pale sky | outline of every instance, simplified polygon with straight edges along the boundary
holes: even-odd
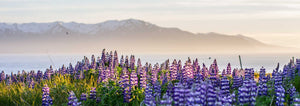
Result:
[[[177,27],[181,29],[195,33],[217,32],[227,34],[242,34],[246,36],[252,37],[266,43],[285,46],[296,47],[300,48],[300,0],[106,0],[108,1],[100,0],[0,0],[0,22],[16,23],[39,22],[46,22],[61,21],[68,22],[73,21],[83,23],[97,23],[109,20],[119,20],[131,18],[143,20],[164,27]]]

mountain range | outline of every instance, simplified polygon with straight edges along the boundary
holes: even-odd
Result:
[[[21,24],[13,23],[0,23],[0,53],[49,53],[47,52],[56,53],[78,53],[99,52],[102,48],[115,49],[123,52],[146,53],[253,53],[276,52],[283,52],[292,50],[293,48],[283,47],[266,44],[252,38],[241,35],[229,35],[216,33],[212,32],[208,33],[193,33],[176,28],[168,28],[159,26],[142,20],[132,19],[128,19],[126,20],[111,20],[95,24],[88,24],[72,22],[65,23],[60,21],[47,23],[25,23]]]

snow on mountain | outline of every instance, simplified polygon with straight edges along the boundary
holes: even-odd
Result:
[[[73,31],[74,32],[78,32],[84,34],[96,34],[99,29],[99,25],[95,24],[87,24],[72,22],[68,23],[62,23],[62,26],[68,29]]]
[[[82,34],[95,34],[100,31],[103,32],[107,31],[126,30],[132,30],[141,29],[139,30],[145,29],[156,28],[157,26],[140,20],[130,19],[126,20],[120,20],[122,21],[114,20],[106,21],[101,23],[95,24],[87,24],[72,22],[65,23],[60,21],[48,23],[31,23],[15,24],[17,23],[12,24],[0,23],[0,33],[6,33],[10,32],[9,34],[17,32],[26,33],[40,34],[48,32],[55,33],[59,33],[63,31],[64,30],[68,30],[72,32],[76,32]]]

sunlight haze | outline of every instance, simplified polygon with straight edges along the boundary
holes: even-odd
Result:
[[[88,23],[99,23],[104,21],[113,19],[120,20],[132,18],[144,20],[163,27],[175,27],[195,33],[201,33],[214,32],[235,35],[240,34],[254,38],[265,43],[276,45],[300,48],[300,43],[298,43],[300,36],[300,32],[299,28],[300,24],[300,1],[294,0],[221,0],[223,1],[215,0],[153,0],[149,1],[143,0],[113,0],[109,1],[95,0],[87,0],[83,2],[82,0],[1,0],[0,3],[0,22],[11,23],[45,22],[52,22],[56,21]]]

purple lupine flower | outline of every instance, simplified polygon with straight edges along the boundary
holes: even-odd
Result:
[[[172,81],[176,79],[177,75],[177,63],[175,59],[170,67],[170,78],[171,76],[170,80]]]
[[[236,103],[236,96],[234,92],[231,94],[231,99],[232,97],[231,101],[232,99],[232,104]]]
[[[232,96],[230,95],[223,97],[220,98],[221,105],[228,106],[232,106],[233,102],[232,101]]]
[[[275,88],[276,95],[275,93],[276,97],[276,105],[279,106],[284,106],[285,99],[284,101],[285,96],[285,92],[284,88],[280,85],[278,87],[277,85],[277,88]]]
[[[104,48],[102,51],[101,61],[104,63],[106,62],[106,54],[104,53],[106,53]]]
[[[160,77],[162,77],[161,81],[162,79],[162,85],[165,85],[168,81],[168,76],[167,78],[168,74],[167,76],[168,72],[164,73],[166,74],[162,74],[164,75]]]
[[[152,86],[148,83],[146,87],[145,93],[145,97],[144,102],[146,106],[155,106],[155,99],[153,95],[153,91]]]
[[[78,78],[80,79],[84,79],[85,77],[84,72],[85,71],[81,70]]]
[[[86,101],[87,99],[87,94],[83,93],[82,92],[80,99],[80,101]]]
[[[105,54],[105,63],[109,63],[110,57],[109,53],[107,51]]]
[[[218,80],[216,76],[216,74],[212,73],[211,72],[211,77],[210,75],[209,79],[211,82],[213,86],[214,87],[218,87]]]
[[[128,72],[127,68],[124,67],[123,69],[123,73],[122,78],[120,82],[121,84],[122,89],[123,87],[124,102],[130,102],[131,96],[131,87],[128,74],[130,73]]]
[[[177,106],[178,106],[182,103],[179,103],[183,100],[180,100],[184,98],[182,98],[183,96],[181,95],[184,95],[180,93],[182,93],[182,90],[184,90],[182,85],[179,81],[179,83],[176,83],[174,87],[174,92],[173,97],[172,97],[174,101],[174,105]]]
[[[197,73],[195,77],[195,83],[201,83],[204,79],[201,73]]]
[[[130,64],[129,63],[128,56],[126,56],[125,59],[124,67],[127,68],[129,68]]]
[[[144,66],[141,70],[140,72],[139,70],[140,74],[140,78],[139,82],[140,80],[139,84],[140,82],[140,87],[142,88],[146,88],[146,83],[147,77],[146,79],[147,75],[145,68],[146,69]]]
[[[5,81],[6,77],[5,78],[5,74],[3,70],[0,75],[0,82]]]
[[[92,55],[91,58],[91,63],[89,67],[91,69],[96,69],[97,64],[96,63],[96,59],[94,55]]]
[[[118,54],[117,51],[114,51],[114,61],[113,59],[114,63],[114,66],[112,67],[117,68],[115,67],[119,66],[118,58]]]
[[[182,84],[181,90],[180,88],[179,91],[179,105],[181,106],[185,105],[186,99],[185,100],[186,87],[187,89],[186,84]]]
[[[130,81],[131,87],[136,86],[138,86],[138,78],[136,73],[134,69],[133,71],[132,69],[130,77]]]
[[[177,75],[176,79],[179,80],[183,79],[182,78],[182,74],[183,76],[182,71],[182,67],[181,60],[179,60],[177,64]]]
[[[227,68],[227,75],[231,75],[231,65],[232,64],[228,63]]]
[[[256,103],[257,89],[256,81],[252,80],[250,80],[250,82],[251,86],[249,90],[250,90],[250,104],[251,106],[255,106]]]
[[[199,72],[200,74],[200,68],[197,57],[194,62],[193,60],[193,67],[194,73],[193,74],[194,76],[198,74]]]
[[[245,79],[252,79],[251,76],[252,78],[251,73],[251,69],[247,68],[245,70]]]
[[[192,87],[190,90],[187,86],[185,89],[185,100],[186,104],[184,105],[192,106],[196,105],[195,100],[195,94],[194,96],[195,90],[194,91]]]
[[[267,84],[267,79],[265,75],[265,68],[262,67],[260,70],[259,77],[259,82],[258,91],[258,95],[265,95],[266,97],[268,90],[268,88],[266,82]]]
[[[111,80],[115,80],[116,78],[115,71],[116,73],[116,68],[115,68],[111,65],[108,67],[109,71],[109,79]],[[111,64],[112,64],[112,63],[111,62]]]
[[[222,76],[226,76],[227,74],[225,70],[226,69],[223,69],[222,74]]]
[[[102,64],[99,64],[98,68],[97,66],[98,72],[98,76],[97,83],[101,83],[102,81],[102,76],[103,78],[102,72],[103,74],[103,69]]]
[[[183,68],[183,73],[182,71],[183,75],[183,79],[185,82],[189,79],[194,79],[194,77],[193,73],[194,73],[192,64],[191,63],[190,58],[185,64],[185,66]]]
[[[173,97],[174,89],[173,84],[170,82],[169,81],[167,88],[166,93],[168,96]]]
[[[221,81],[221,92],[222,96],[228,96],[230,92],[229,91],[230,87],[229,86],[229,81],[226,76],[224,76]]]
[[[204,63],[203,62],[202,72],[202,76],[205,78],[203,79],[207,78],[208,74],[208,70]]]
[[[154,95],[153,95],[156,99],[156,104],[160,104],[158,102],[160,101],[161,95],[161,86],[159,81],[156,81],[154,84]]]
[[[293,102],[295,106],[299,106],[300,104],[300,98],[294,98],[294,101]]]
[[[34,89],[35,84],[33,79],[31,77],[30,81],[31,80],[29,84],[28,83],[28,88]]]
[[[238,93],[239,93],[238,96],[239,105],[243,105],[248,103],[248,98],[247,98],[249,94],[248,93],[248,88],[245,86],[241,86],[240,88],[239,86]]]
[[[43,75],[42,71],[38,70],[36,78],[36,81],[39,82],[42,80]]]
[[[276,90],[276,86],[277,87],[282,85],[282,77],[279,73],[275,73],[274,76],[274,81],[275,79],[274,85]]]
[[[163,97],[160,101],[160,105],[163,106],[172,106],[172,100],[170,96],[166,94],[165,93]]]
[[[48,86],[47,85],[46,83],[45,85],[42,89],[43,94],[42,97],[42,106],[49,106],[53,104],[52,102],[52,98],[50,96],[50,91]]]
[[[122,54],[120,61],[120,66],[124,66],[124,56]]]
[[[295,98],[296,98],[297,94],[296,88],[291,84],[291,87],[289,88],[290,100],[290,102],[291,100],[290,105],[292,105]]]
[[[206,101],[207,97],[206,99],[207,93],[207,84],[208,83],[204,82],[200,84],[200,87],[197,87],[196,91],[201,93],[199,94],[201,95],[197,95],[198,97],[197,98],[201,100],[196,100],[196,103],[203,106],[204,105],[206,105]]]
[[[240,85],[240,78],[237,76],[233,76],[233,83],[232,87],[235,89],[239,87]]]
[[[101,101],[101,97],[97,97],[96,99],[96,103],[100,103]]]
[[[159,68],[158,64],[156,64],[152,70],[151,75],[151,80],[153,82],[151,82],[153,86],[157,80]],[[150,65],[151,67],[151,64]]]
[[[122,71],[121,79],[119,83],[120,83],[122,88],[124,88],[129,85],[129,74],[128,76],[129,73],[127,69],[128,68],[123,68]]]
[[[135,70],[135,57],[136,56],[132,55],[130,57],[130,66],[131,70]]]
[[[74,75],[75,73],[75,71],[71,63],[70,62],[68,69],[68,71],[70,75]]]
[[[77,98],[76,97],[74,92],[72,91],[71,90],[70,95],[68,98],[68,106],[80,106],[81,104],[81,102],[78,102]]]
[[[102,82],[108,82],[110,75],[110,70],[106,67],[102,72],[101,74]]]
[[[96,88],[94,87],[92,87],[90,91],[89,99],[94,100],[96,100]]]
[[[114,64],[113,59],[113,52],[111,50],[109,55],[108,56],[108,60],[107,58],[109,66],[109,67],[113,67],[113,62]]]
[[[137,70],[137,75],[140,75],[143,68],[141,62],[140,58],[138,58],[137,64],[137,68],[136,72]]]
[[[210,84],[207,84],[207,89],[206,87],[207,91],[206,100],[207,101],[206,105],[209,106],[214,106],[217,100],[217,95],[215,91],[215,89],[212,84],[208,83]]]

